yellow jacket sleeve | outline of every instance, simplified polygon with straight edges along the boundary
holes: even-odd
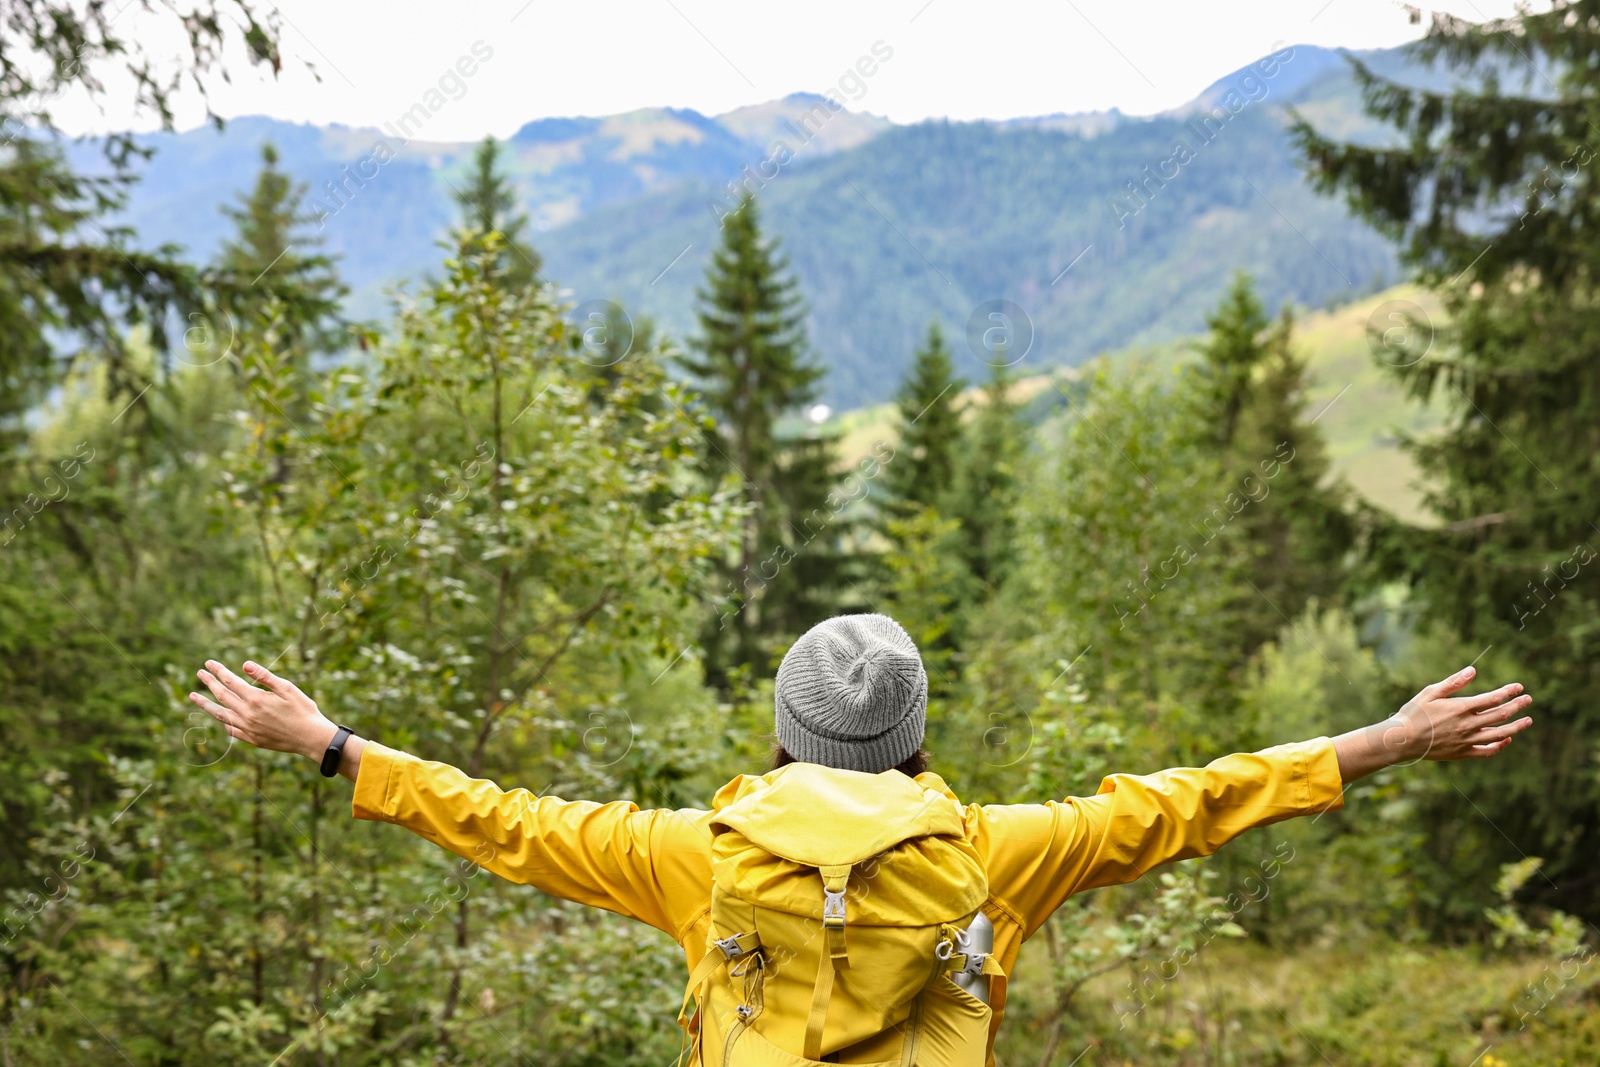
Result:
[[[709,905],[711,878],[706,813],[694,810],[640,810],[630,802],[570,802],[517,789],[507,791],[486,780],[478,780],[445,763],[429,762],[369,741],[363,754],[352,803],[354,817],[398,824],[504,878],[536,887],[554,896],[613,911],[644,922],[679,938]]]
[[[1084,890],[1134,881],[1159,864],[1209,854],[1246,830],[1297,816],[1342,808],[1343,786],[1332,741],[1326,737],[1218,759],[1203,768],[1180,768],[1147,775],[1112,774],[1104,778],[1095,796],[1036,804],[973,806],[968,822],[986,862],[992,898],[1031,935],[1067,897]]]

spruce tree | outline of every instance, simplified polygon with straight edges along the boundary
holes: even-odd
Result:
[[[1247,272],[1238,271],[1224,300],[1206,319],[1209,333],[1199,347],[1202,417],[1213,427],[1218,445],[1228,447],[1235,438],[1240,414],[1251,393],[1253,377],[1267,354],[1262,338],[1270,323]]]
[[[130,327],[144,325],[156,350],[163,351],[173,339],[166,328],[203,305],[204,292],[194,269],[174,259],[177,250],[169,245],[150,254],[131,247],[132,231],[116,224],[114,215],[124,204],[122,184],[113,177],[92,177],[75,174],[58,141],[14,136],[0,155],[0,364],[0,489],[13,468],[9,457],[28,435],[29,410],[58,385],[76,357],[87,357],[105,365],[107,394],[126,398],[117,404],[139,402],[151,380],[130,361],[126,340]]]
[[[1287,619],[1297,618],[1313,598],[1325,605],[1339,593],[1344,576],[1343,562],[1353,537],[1342,484],[1329,484],[1330,466],[1323,438],[1306,410],[1306,362],[1293,351],[1293,313],[1285,306],[1276,321],[1269,320],[1247,274],[1239,272],[1220,306],[1206,319],[1211,330],[1199,347],[1195,404],[1210,447],[1218,455],[1226,481],[1218,490],[1244,503],[1232,523],[1249,581],[1229,606],[1229,627],[1240,666],[1255,649],[1278,634]]]
[[[906,519],[920,506],[934,505],[948,492],[954,478],[957,451],[961,435],[961,416],[956,404],[965,383],[954,377],[952,360],[937,322],[929,324],[926,342],[916,353],[913,365],[901,387],[896,403],[899,440],[893,459],[885,469],[882,509],[887,519]]]
[[[873,560],[883,605],[913,636],[930,668],[930,690],[940,694],[953,682],[968,611],[982,591],[970,574],[965,535],[959,520],[944,518],[938,509],[949,504],[963,431],[962,418],[957,402],[965,384],[954,376],[953,363],[937,322],[930,322],[925,344],[915,352],[914,361],[895,399],[898,442],[884,473],[876,507],[877,533],[891,547]]]
[[[348,290],[339,279],[334,260],[320,251],[322,237],[308,228],[316,219],[299,208],[307,191],[279,169],[277,148],[268,142],[262,146],[262,167],[252,191],[235,206],[222,209],[235,225],[234,235],[223,243],[215,264],[223,284],[218,287],[221,301],[235,317],[234,329],[256,330],[269,302],[277,302],[278,326],[284,349],[302,353],[335,351],[343,346],[344,332],[338,319],[341,302]]]
[[[802,410],[816,400],[823,370],[810,359],[805,335],[803,302],[786,260],[762,234],[756,202],[747,194],[738,210],[724,219],[723,236],[698,295],[700,333],[681,365],[694,377],[715,424],[709,455],[715,477],[735,473],[749,508],[736,557],[727,566],[727,600],[705,639],[708,676],[720,683],[731,666],[750,665],[764,671],[774,650],[826,614],[840,582],[841,546],[848,532],[844,503],[836,496],[832,442],[815,431],[793,431]]]
[[[502,245],[499,265],[508,286],[520,288],[534,284],[541,278],[542,258],[524,237],[529,224],[526,214],[517,210],[515,191],[500,170],[501,145],[492,135],[480,143],[474,153],[473,168],[468,184],[454,194],[461,211],[463,228],[480,239],[491,232],[500,234]]]
[[[1227,463],[1240,479],[1251,477],[1261,482],[1266,492],[1260,510],[1246,509],[1246,529],[1258,549],[1252,571],[1272,616],[1260,611],[1263,635],[1282,627],[1282,613],[1295,618],[1313,598],[1325,607],[1340,599],[1346,578],[1345,557],[1353,544],[1354,528],[1348,512],[1350,494],[1344,483],[1333,476],[1326,443],[1307,398],[1306,362],[1293,346],[1294,317],[1287,306],[1264,338],[1265,353],[1249,401],[1242,411]]]
[[[1455,87],[1417,88],[1393,82],[1351,59],[1368,114],[1392,129],[1385,140],[1340,143],[1299,118],[1292,131],[1319,190],[1341,195],[1365,218],[1397,239],[1419,282],[1438,291],[1448,320],[1421,324],[1421,342],[1390,350],[1372,339],[1380,360],[1414,395],[1437,403],[1449,414],[1442,433],[1407,443],[1431,486],[1425,500],[1440,522],[1429,529],[1375,521],[1369,556],[1386,574],[1410,580],[1424,625],[1456,634],[1467,656],[1482,648],[1484,680],[1521,677],[1537,695],[1536,724],[1500,760],[1451,779],[1492,823],[1461,814],[1461,798],[1449,789],[1434,817],[1466,832],[1425,836],[1435,853],[1457,840],[1458,854],[1433,857],[1451,864],[1454,878],[1479,887],[1493,882],[1495,864],[1537,854],[1546,862],[1529,895],[1591,917],[1600,917],[1600,780],[1594,759],[1600,731],[1600,567],[1591,562],[1600,543],[1594,503],[1600,495],[1600,380],[1594,355],[1600,324],[1600,242],[1594,241],[1600,186],[1594,179],[1596,101],[1600,96],[1600,3],[1557,0],[1547,12],[1482,24],[1437,14],[1412,58],[1443,63],[1462,77]]]
[[[988,590],[997,589],[1011,568],[1015,533],[1015,505],[1018,488],[1019,465],[1025,451],[1026,431],[1011,393],[1014,379],[1002,362],[994,365],[990,380],[984,385],[982,402],[963,431],[950,488],[940,503],[939,512],[961,523],[961,549],[968,572]]]
[[[197,91],[203,101],[242,56],[247,65],[278,71],[281,65],[279,19],[246,3],[220,5],[213,0],[162,10],[170,25],[117,19],[121,11],[62,0],[26,0],[6,5],[0,43],[0,127],[4,127],[4,150],[0,152],[0,458],[0,476],[11,472],[10,453],[26,434],[26,412],[70,370],[73,356],[88,356],[104,366],[108,399],[126,397],[148,414],[151,378],[128,358],[127,328],[143,325],[158,353],[170,348],[169,324],[183,328],[207,307],[207,288],[174,244],[140,252],[132,229],[119,222],[134,167],[153,151],[138,121],[98,140],[111,173],[95,173],[64,153],[70,139],[57,124],[62,100],[97,103],[112,98],[172,132],[177,96]],[[168,53],[168,30],[182,26],[182,46]]]

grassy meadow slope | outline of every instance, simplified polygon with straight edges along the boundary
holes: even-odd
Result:
[[[1375,358],[1367,338],[1368,321],[1379,306],[1393,300],[1412,300],[1438,321],[1438,300],[1416,287],[1405,284],[1335,309],[1303,312],[1296,323],[1296,345],[1309,364],[1308,410],[1325,436],[1334,472],[1348,481],[1363,498],[1409,522],[1428,523],[1414,462],[1398,445],[1398,432],[1425,433],[1438,425],[1443,415],[1437,405],[1427,406],[1406,396]],[[893,404],[883,403],[836,414],[823,427],[839,436],[841,457],[848,464],[868,454],[876,442],[896,440]],[[1054,387],[1078,376],[1078,368],[1061,368],[1030,375],[1023,364],[1012,394],[1035,419],[1067,406]],[[1124,348],[1105,355],[1112,363],[1141,358],[1165,361],[1182,357],[1187,345]],[[981,398],[975,387],[963,394],[968,404]]]

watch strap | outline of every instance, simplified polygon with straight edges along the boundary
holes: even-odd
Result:
[[[349,728],[341,725],[337,727],[336,732],[323,756],[320,769],[323,776],[331,778],[337,776],[342,757],[343,748],[347,739],[354,732]]]

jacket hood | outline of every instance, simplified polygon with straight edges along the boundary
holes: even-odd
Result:
[[[926,773],[914,779],[894,770],[871,774],[798,761],[758,777],[740,776],[718,790],[712,804],[712,822],[734,829],[758,847],[796,862],[812,865],[862,862],[912,838],[930,836],[964,837],[964,810],[937,774]]]

